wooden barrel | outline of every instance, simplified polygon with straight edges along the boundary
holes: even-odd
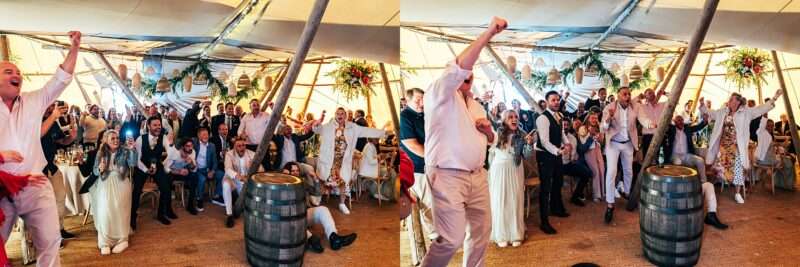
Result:
[[[704,222],[703,211],[704,200],[702,195],[701,184],[694,169],[681,166],[668,165],[666,166],[652,166],[647,168],[642,182],[640,204],[640,227],[644,256],[652,263],[659,266],[692,266],[698,262],[700,252]]]
[[[306,219],[305,192],[302,180],[296,177],[277,173],[256,173],[248,181],[245,194],[244,225],[246,254],[249,263],[253,266],[302,266],[305,249],[307,224]]]

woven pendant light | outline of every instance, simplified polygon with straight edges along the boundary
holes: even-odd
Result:
[[[192,82],[193,85],[199,85],[197,86],[207,85],[209,81],[208,78],[205,73],[197,73],[193,79]]]
[[[623,74],[621,78],[621,87],[628,87],[630,82],[629,78],[627,74]]]
[[[617,63],[613,63],[611,66],[610,70],[615,73],[616,73],[617,71],[618,73],[621,68],[619,64]]]
[[[589,77],[597,77],[599,71],[597,66],[595,65],[593,65],[589,67],[584,71],[584,76]]]
[[[226,94],[230,97],[235,97],[237,94],[237,90],[236,83],[232,81],[231,80],[228,86],[228,94]]]
[[[151,76],[155,75],[155,70],[153,66],[148,66],[145,71],[145,73],[147,76]]]
[[[273,86],[274,82],[272,77],[271,76],[267,76],[264,78],[264,82],[263,89],[266,90],[271,90],[271,89]]]
[[[124,82],[127,78],[127,66],[124,64],[120,64],[118,67],[118,74],[121,80],[122,79]]]
[[[516,70],[516,66],[517,62],[516,58],[513,56],[508,56],[506,61],[506,65],[509,72],[513,74]]]
[[[251,85],[251,81],[248,75],[247,74],[243,74],[239,77],[238,81],[237,86],[242,89],[249,88]]]
[[[656,78],[659,83],[665,79],[665,71],[664,67],[658,67],[656,70]]]
[[[219,80],[223,82],[227,82],[229,78],[229,76],[227,72],[226,71],[222,71],[219,76],[218,79]]]
[[[535,62],[534,67],[541,68],[546,66],[546,64],[543,58],[539,57],[541,58],[537,58],[537,60]]]
[[[141,74],[137,72],[133,75],[132,79],[131,86],[134,90],[137,90],[141,88],[141,84],[142,76],[140,75]]]
[[[174,78],[179,76],[180,75],[180,71],[177,69],[173,69],[171,76],[171,78]]]
[[[565,69],[571,67],[571,63],[570,62],[565,60],[562,64],[561,67],[561,69]]]
[[[169,92],[171,87],[169,82],[167,78],[164,76],[162,76],[157,82],[156,88],[158,92]]]
[[[553,67],[548,73],[547,80],[547,84],[554,85],[559,83],[561,78],[561,76],[557,69],[556,69]]]
[[[636,64],[631,68],[629,78],[634,81],[637,80],[641,79],[643,74],[642,69],[638,64]]]
[[[525,64],[522,69],[521,74],[521,79],[526,82],[530,80],[531,78],[532,73],[532,69],[530,65],[526,64]]]
[[[182,83],[183,87],[183,90],[186,92],[191,92],[191,90],[193,82],[192,75],[186,75],[183,79]]]
[[[578,84],[582,84],[583,77],[584,75],[584,71],[582,67],[577,67],[575,70],[574,75],[575,83]]]

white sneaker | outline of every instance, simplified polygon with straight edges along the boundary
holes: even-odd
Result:
[[[508,246],[508,242],[499,242],[497,243],[498,247],[503,248],[507,247]]]
[[[118,254],[124,251],[128,246],[128,242],[126,241],[121,243],[114,246],[114,247],[111,252],[115,254]]]
[[[385,197],[380,194],[377,193],[372,196],[376,199],[379,199],[383,201],[388,201],[389,199]]]
[[[100,254],[103,255],[107,255],[111,254],[111,249],[108,247],[101,247],[100,250]]]
[[[739,204],[744,204],[744,200],[742,196],[740,196],[742,195],[738,193],[736,194],[735,195],[735,201]]]
[[[615,198],[619,199],[620,197],[621,199],[621,196],[619,192],[619,190],[615,190],[614,192],[615,194]]]
[[[342,203],[340,203],[339,206],[340,211],[344,214],[349,216],[350,212],[346,204]]]
[[[521,242],[519,241],[515,241],[511,243],[512,247],[519,247],[521,244]]]

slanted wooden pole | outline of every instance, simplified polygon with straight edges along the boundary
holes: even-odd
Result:
[[[109,73],[115,83],[120,87],[122,92],[130,101],[130,102],[134,104],[134,107],[140,110],[141,114],[147,114],[145,108],[126,84],[107,60],[103,53],[96,53],[101,62],[106,69]],[[98,98],[98,105],[100,102]]]
[[[421,264],[427,252],[426,238],[423,232],[423,229],[421,223],[421,213],[418,204],[414,203],[412,206],[411,217],[409,217],[411,225],[410,230],[412,230],[413,244],[416,256],[415,265]],[[407,219],[407,223],[409,222]]]
[[[262,111],[266,110],[266,106],[265,99],[270,95],[274,95],[273,91],[274,92],[276,92],[280,86],[285,76],[288,69],[288,65],[282,69],[278,74],[275,81],[274,80],[274,85],[271,87],[266,88],[266,89],[262,94],[258,100],[259,100],[259,102],[262,106]]]
[[[703,86],[704,86],[705,80],[708,74],[714,53],[709,53],[708,56],[707,64],[705,65],[705,69],[702,76],[701,75],[701,80],[693,99],[693,102],[690,110],[693,111],[695,110],[698,104],[699,103],[697,103],[701,94]],[[759,95],[760,97],[760,93],[759,91]]]
[[[323,64],[319,64],[314,76],[312,83],[310,86],[309,92],[307,95],[306,99],[305,99],[303,107],[301,111],[301,114],[305,114],[309,105],[311,96],[312,96],[315,89],[316,83],[317,83],[320,71]]]
[[[379,66],[383,83],[383,86],[385,90],[391,114],[391,118],[393,123],[395,133],[398,133],[400,128],[398,115],[397,108],[395,105],[391,91],[391,88],[385,68],[384,63],[379,63]]]
[[[502,73],[511,81],[513,86],[518,92],[533,109],[538,113],[543,112],[533,97],[515,77],[510,72],[505,64],[502,60],[490,45],[486,45],[486,49],[494,59],[495,63],[500,67]]]
[[[10,49],[8,40],[7,36],[3,34],[4,35],[0,35],[0,61],[9,61],[10,59]]]
[[[782,96],[788,117],[789,117],[789,123],[791,132],[791,136],[795,151],[800,151],[800,137],[798,137],[798,130],[795,118],[788,93],[783,74],[783,71],[781,67],[777,53],[774,49],[771,52],[773,60],[775,67],[775,72],[777,75],[780,87],[783,93]]]
[[[701,46],[710,26],[710,25],[720,0],[706,0],[699,24],[689,43],[686,55],[681,66],[672,88],[669,93],[669,99],[666,107],[658,123],[658,127],[642,163],[638,178],[634,186],[630,191],[630,199],[627,203],[627,210],[635,210],[639,203],[641,183],[646,169],[657,155],[659,147],[663,141],[671,120],[676,106],[686,83]]]
[[[759,105],[764,103],[763,100],[762,87],[760,83],[756,83],[758,97],[758,102],[757,102]]]
[[[262,103],[261,111],[265,111],[267,109],[268,105],[273,99],[278,91],[278,90],[282,85],[287,75],[288,71],[288,67],[287,66],[286,71],[283,72],[283,76],[279,77],[279,78],[275,83],[274,90],[271,91],[267,97]]]
[[[672,78],[685,55],[686,50],[682,48],[678,50],[682,51],[681,52],[675,60],[669,69],[667,75],[660,85],[660,90],[666,90],[667,87]]]
[[[299,39],[298,46],[295,52],[293,59],[287,69],[285,78],[283,80],[278,94],[263,137],[256,151],[255,156],[251,162],[248,172],[248,176],[256,172],[261,164],[260,164],[269,149],[269,144],[274,134],[276,127],[280,120],[283,111],[295,82],[298,77],[305,58],[310,48],[328,4],[329,0],[316,0],[310,15]]]

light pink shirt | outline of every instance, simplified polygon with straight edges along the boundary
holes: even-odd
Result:
[[[247,135],[247,144],[254,145],[259,145],[265,133],[269,119],[270,114],[264,112],[260,112],[258,116],[254,116],[252,113],[248,114],[242,118],[241,123],[241,127],[239,131],[240,134],[243,133]]]
[[[0,106],[0,151],[12,150],[20,153],[24,159],[22,163],[8,163],[0,164],[0,170],[16,175],[41,174],[47,163],[42,150],[40,138],[40,132],[42,124],[42,118],[47,107],[55,101],[72,80],[72,75],[59,68],[43,88],[35,91],[22,92],[13,105],[10,111],[6,105]]]
[[[462,69],[454,62],[449,62],[442,75],[426,91],[424,98],[425,114],[425,162],[427,166],[433,167],[473,171],[482,168],[484,164],[488,142],[487,137],[476,129],[475,121],[481,118],[486,118],[485,112],[482,106],[472,98],[465,101],[463,95],[457,90],[460,86],[470,75],[472,71]]]
[[[639,122],[642,126],[642,134],[646,135],[655,134],[657,128],[650,128],[650,123],[658,123],[661,117],[666,106],[666,102],[662,102],[651,105],[650,103],[640,105],[636,105],[637,111],[637,118]]]

